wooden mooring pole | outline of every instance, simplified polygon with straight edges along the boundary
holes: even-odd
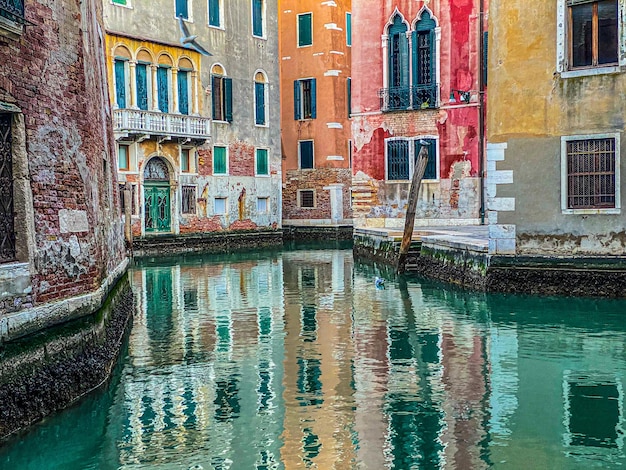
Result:
[[[415,163],[408,200],[403,237],[400,248],[396,269],[397,273],[404,272],[407,255],[409,251],[412,239],[416,209],[419,191],[428,161],[428,147],[430,143],[420,139],[421,148]]]

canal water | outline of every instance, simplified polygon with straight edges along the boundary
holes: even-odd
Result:
[[[624,380],[626,369],[626,303],[622,301],[501,296],[470,293],[416,278],[398,277],[355,262],[350,249],[297,249],[263,254],[193,257],[179,261],[155,260],[133,267],[130,277],[138,300],[133,326],[114,378],[106,389],[97,391],[72,408],[11,439],[0,448],[0,469],[296,469],[423,469],[439,468],[566,469],[617,468],[626,463],[624,448]],[[375,284],[377,275],[385,280],[384,287]]]

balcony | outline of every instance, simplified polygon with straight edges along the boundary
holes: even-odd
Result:
[[[411,87],[402,87],[384,88],[379,91],[382,112],[406,110],[434,109],[439,107],[438,98],[438,84],[428,84],[424,85],[419,85]]]
[[[177,114],[169,114],[156,111],[151,111],[128,109],[118,109],[114,111],[114,131],[119,134],[152,136],[177,137],[202,140],[206,140],[210,138],[210,118]]]

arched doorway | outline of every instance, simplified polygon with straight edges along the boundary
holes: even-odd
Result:
[[[160,158],[152,158],[146,165],[144,172],[144,213],[145,233],[166,232],[171,232],[171,208],[169,171],[166,162]]]

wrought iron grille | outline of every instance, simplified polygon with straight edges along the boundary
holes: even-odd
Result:
[[[311,208],[315,207],[314,200],[314,191],[312,190],[301,190],[300,193],[300,207],[307,208]]]
[[[439,106],[437,97],[438,85],[431,82],[431,84],[418,85],[411,87],[396,87],[380,89],[379,94],[381,110],[384,112],[391,111],[417,109],[433,109]]]
[[[573,209],[596,208],[615,208],[615,138],[567,141],[567,164],[568,192],[567,196],[568,208]]]
[[[16,256],[14,222],[13,178],[12,171],[12,149],[11,126],[11,114],[0,114],[0,263],[14,261]]]
[[[182,214],[196,214],[196,186],[182,186]]]
[[[415,77],[417,83],[422,84],[431,84],[433,75],[431,70],[432,60],[432,55],[431,34],[429,30],[425,32],[421,32],[417,34],[417,77]]]
[[[409,180],[409,144],[408,140],[391,140],[387,142],[387,170],[389,180]]]
[[[24,23],[25,18],[24,5],[24,0],[0,0],[0,16],[19,23]]]

